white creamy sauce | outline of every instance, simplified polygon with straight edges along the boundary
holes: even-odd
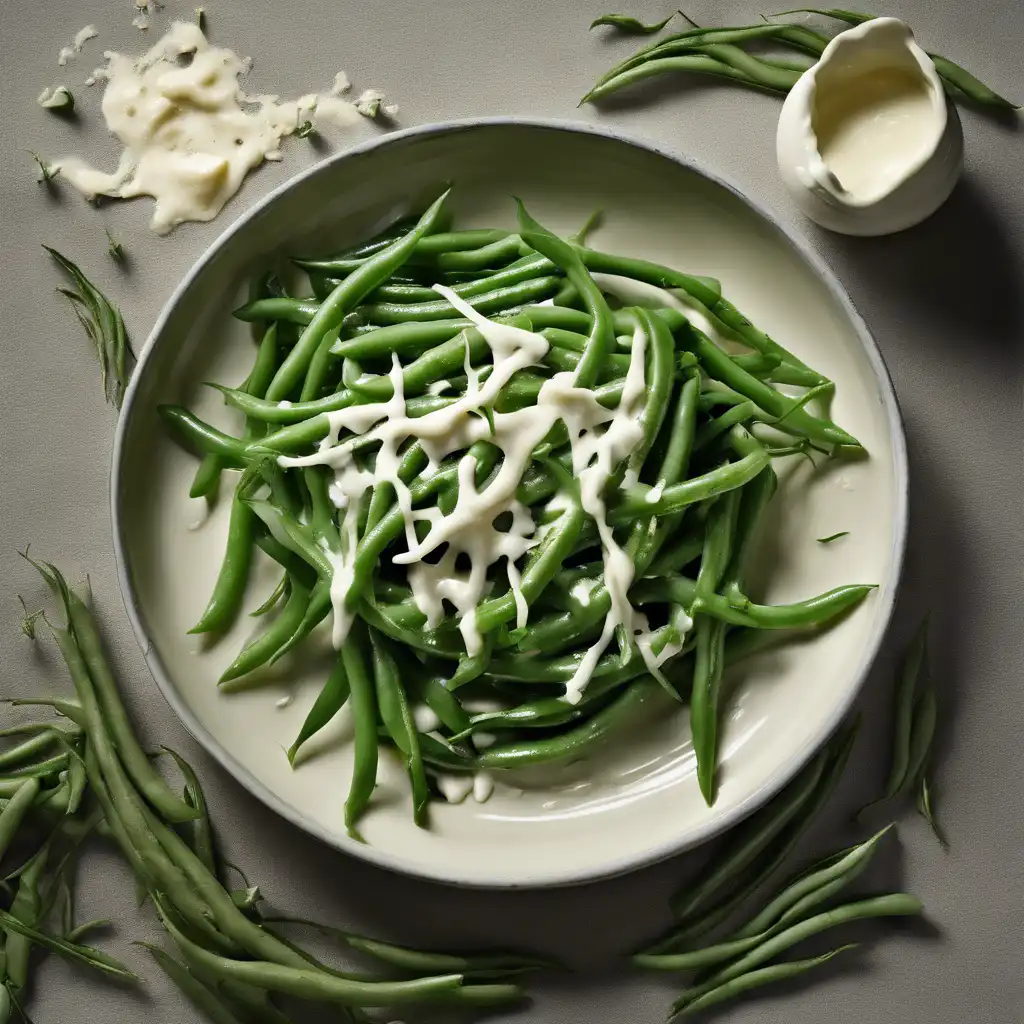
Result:
[[[453,775],[437,774],[436,781],[439,789],[447,802],[451,804],[458,804],[464,801],[474,789],[474,779],[472,775]]]
[[[287,694],[278,699],[275,703],[275,706],[279,709],[287,708],[293,702],[293,697],[291,694]]]
[[[426,734],[438,730],[441,723],[436,714],[428,705],[417,705],[412,709],[413,719],[417,732]]]
[[[478,803],[484,803],[490,798],[494,790],[494,782],[492,776],[488,773],[482,771],[475,774],[473,781],[473,798]]]
[[[334,471],[329,497],[342,510],[341,550],[327,552],[332,568],[333,644],[341,647],[354,617],[347,599],[352,583],[359,502],[365,493],[381,483],[391,483],[405,522],[407,551],[395,553],[393,563],[406,566],[413,599],[432,629],[444,619],[446,601],[455,608],[468,655],[482,650],[482,638],[476,624],[477,609],[492,588],[486,574],[492,565],[503,563],[515,604],[517,627],[526,626],[529,612],[516,563],[544,538],[528,510],[514,495],[536,447],[560,420],[567,429],[582,508],[596,523],[603,551],[604,581],[611,603],[600,638],[585,654],[566,689],[565,701],[577,704],[600,659],[620,627],[640,651],[650,672],[659,676],[659,666],[681,648],[675,643],[653,652],[647,617],[632,607],[627,596],[635,573],[632,560],[617,542],[607,521],[603,493],[612,474],[643,438],[641,415],[646,399],[645,369],[646,335],[638,325],[632,339],[630,361],[619,404],[613,411],[603,407],[590,389],[577,387],[574,372],[560,372],[543,383],[535,405],[508,414],[494,411],[494,403],[513,374],[541,361],[549,344],[540,334],[489,320],[445,286],[433,286],[472,322],[493,352],[487,375],[470,364],[467,343],[465,395],[445,407],[415,419],[406,414],[401,363],[395,354],[389,375],[394,393],[388,401],[353,406],[328,413],[329,431],[312,455],[278,458],[284,467],[326,465]],[[445,516],[436,506],[413,511],[409,489],[398,477],[400,447],[411,438],[420,441],[429,459],[428,472],[449,455],[466,449],[479,440],[488,440],[503,452],[503,459],[483,490],[476,489],[476,457],[464,453],[458,464],[459,491],[454,508]],[[355,452],[371,442],[380,442],[373,470],[361,469]],[[568,507],[566,495],[557,495],[548,508]],[[421,539],[415,531],[417,522],[428,526]],[[488,408],[494,429],[481,412]],[[437,561],[425,560],[443,548]],[[500,516],[506,529],[495,528]]]
[[[822,159],[847,193],[858,199],[870,199],[886,192],[908,172],[933,147],[935,131],[929,94],[922,76],[904,68],[885,68],[854,76],[825,90],[821,90],[814,103],[813,126]]]
[[[94,25],[87,25],[77,32],[69,46],[62,47],[59,52],[57,62],[59,66],[65,66],[69,61],[74,59],[88,41],[98,36],[98,32]]]
[[[495,734],[482,731],[472,734],[472,741],[473,745],[478,751],[486,749],[496,743],[498,738]]]
[[[138,59],[107,51],[105,67],[94,72],[90,79],[107,81],[101,108],[109,130],[120,140],[124,148],[115,171],[106,173],[71,155],[54,163],[64,178],[90,199],[102,195],[126,199],[146,195],[156,199],[151,228],[163,234],[184,221],[210,221],[238,190],[247,174],[265,160],[281,160],[280,142],[306,120],[314,119],[345,127],[362,120],[356,106],[338,95],[349,85],[343,73],[337,76],[332,91],[283,102],[275,95],[245,95],[238,81],[249,64],[229,49],[211,45],[197,25],[176,21],[164,36]]]

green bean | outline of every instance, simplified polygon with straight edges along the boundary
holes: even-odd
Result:
[[[310,589],[299,581],[293,578],[289,596],[281,613],[261,635],[247,645],[222,674],[219,680],[221,684],[234,680],[266,663],[292,635],[302,622],[310,601]]]
[[[384,963],[408,972],[424,974],[462,974],[466,979],[497,978],[551,966],[550,962],[537,957],[517,954],[489,953],[458,954],[420,951],[350,933],[343,930],[301,918],[276,917],[267,919],[275,923],[284,923],[312,928],[324,936],[338,938],[352,948]]]
[[[42,723],[38,731],[23,742],[8,748],[0,752],[0,768],[23,765],[37,754],[44,751],[60,739],[62,731],[57,729],[52,723]],[[4,729],[0,735],[11,735],[13,730]]]
[[[615,330],[611,311],[600,289],[594,281],[579,255],[572,246],[536,222],[527,212],[521,201],[517,199],[517,214],[521,236],[524,242],[549,259],[565,273],[568,280],[578,291],[586,306],[592,321],[585,348],[575,372],[575,386],[585,388],[590,387],[595,383],[606,358],[614,349]]]
[[[253,548],[254,517],[248,504],[236,494],[233,499],[229,524],[227,546],[223,562],[209,602],[198,622],[189,631],[190,635],[223,631],[233,622],[241,606],[249,573]]]
[[[689,1016],[756,988],[781,981],[788,981],[816,967],[826,963],[841,953],[851,949],[856,948],[856,944],[846,944],[820,955],[796,961],[787,961],[747,972],[721,985],[686,1003],[678,1012],[680,1016]]]
[[[169,405],[161,405],[156,409],[164,422],[184,444],[201,454],[213,453],[222,458],[225,465],[240,467],[245,461],[245,446],[236,438],[232,437],[204,422],[183,408]]]
[[[944,849],[948,849],[949,843],[935,816],[932,806],[930,790],[925,768],[921,772],[916,805],[919,814],[925,819],[934,835]]]
[[[740,459],[679,483],[666,487],[655,501],[650,500],[652,488],[641,484],[625,490],[619,502],[610,509],[609,521],[616,524],[625,523],[644,515],[661,515],[680,511],[689,505],[704,501],[743,486],[761,472],[769,464],[770,458],[766,450],[747,432],[737,425],[729,433],[730,440],[742,455]]]
[[[286,571],[281,577],[278,583],[264,602],[249,614],[253,617],[259,617],[267,613],[274,608],[281,599],[287,595],[290,586],[288,573]]]
[[[448,194],[447,190],[426,212],[412,231],[383,250],[369,257],[365,263],[337,286],[320,306],[277,371],[266,393],[267,400],[280,400],[285,398],[302,377],[321,342],[325,333],[340,325],[342,320],[362,299],[408,259],[419,239],[428,234],[439,220]]]
[[[86,745],[86,766],[92,788],[118,843],[136,874],[150,889],[157,887],[171,898],[187,921],[203,935],[206,941],[225,949],[235,948],[209,921],[210,909],[178,865],[168,855],[152,829],[152,822],[157,820],[132,787],[118,760],[99,710],[90,694],[89,674],[73,636],[65,631],[58,631],[55,636],[88,718],[87,728],[91,742]],[[189,807],[190,816],[195,817],[196,811]],[[170,836],[174,834],[161,825]]]
[[[563,508],[559,517],[546,531],[540,544],[530,552],[520,580],[519,591],[527,606],[534,602],[560,567],[580,534],[584,519],[584,513],[578,495],[570,492],[566,496],[570,499]],[[488,633],[516,615],[516,600],[511,592],[500,597],[487,600],[478,606],[476,617],[476,627],[483,633]]]
[[[308,401],[316,399],[324,388],[331,361],[333,346],[338,339],[339,327],[325,333],[313,355],[303,382],[299,397],[300,402]]]
[[[796,817],[812,796],[820,780],[825,764],[825,754],[815,758],[798,776],[796,780],[760,812],[730,834],[724,853],[715,858],[714,867],[693,887],[679,892],[672,902],[673,913],[682,920],[691,917],[704,908],[716,893],[759,858],[764,851]]]
[[[456,232],[440,232],[428,234],[417,239],[412,247],[412,257],[428,256],[435,257],[445,253],[452,253],[478,249],[483,246],[501,242],[511,236],[508,231],[500,229],[475,229]],[[335,258],[320,260],[299,258],[292,261],[298,266],[308,271],[330,274],[352,272],[361,269],[368,262],[365,258],[376,254],[402,236],[394,236],[384,245],[379,246],[363,247],[361,252]]]
[[[754,604],[744,597],[741,604],[733,604],[736,599],[713,593],[702,598],[697,612],[730,624],[760,629],[789,629],[817,625],[833,618],[863,600],[866,595],[876,588],[872,585],[846,585],[806,600],[789,604],[773,605]],[[692,611],[696,595],[696,582],[686,577],[674,575],[668,578],[650,578],[640,581],[631,592],[631,599],[641,606],[650,603],[670,602],[680,604]]]
[[[414,823],[420,827],[428,827],[427,817],[429,798],[429,789],[418,740],[418,733],[396,664],[381,635],[370,629],[374,684],[379,714],[389,734],[405,759],[412,789]]]
[[[927,652],[928,618],[924,619],[916,632],[904,660],[895,692],[893,747],[889,773],[882,795],[862,808],[858,815],[876,803],[891,799],[902,793],[914,782],[927,754],[930,736],[927,743],[923,742],[929,731],[934,731],[934,704],[925,705],[924,729],[915,725],[921,703],[917,695],[921,686],[921,678],[926,670]],[[912,753],[912,741],[916,731],[916,748]],[[931,717],[931,730],[926,728]],[[912,767],[912,759],[918,763]]]
[[[306,326],[312,321],[322,304],[314,299],[301,299],[284,296],[275,296],[251,301],[233,311],[233,316],[245,322],[280,321]]]
[[[699,787],[709,807],[714,802],[717,759],[718,715],[719,695],[724,662],[725,624],[720,621],[699,616],[703,600],[717,591],[732,560],[733,547],[740,504],[740,490],[734,490],[725,494],[715,502],[708,519],[700,568],[691,609],[695,616],[696,652],[690,710],[690,718]]]
[[[907,777],[908,785],[917,783],[925,769],[936,727],[937,713],[937,704],[934,690],[928,688],[921,693],[915,702],[913,727],[910,738]]]
[[[548,298],[557,291],[562,282],[561,277],[545,276],[524,280],[516,284],[496,288],[473,295],[472,305],[480,314],[489,314],[513,309]],[[446,299],[439,299],[435,301],[409,304],[379,303],[369,304],[360,308],[360,313],[372,323],[390,325],[414,320],[427,321],[451,319],[457,311]]]
[[[205,797],[199,780],[190,764],[171,748],[164,746],[163,750],[173,758],[185,780],[185,802],[197,811],[197,816],[193,821],[186,823],[189,843],[193,851],[211,874],[218,875],[218,869],[212,829]]]
[[[44,778],[56,775],[68,767],[69,754],[65,751],[44,760],[9,769],[5,778],[16,778],[33,777]]]
[[[726,962],[749,951],[793,924],[804,919],[810,909],[825,902],[852,882],[867,868],[881,839],[893,826],[889,825],[866,841],[827,859],[823,866],[800,875],[789,883],[756,915],[726,939],[710,946],[680,953],[661,955],[637,955],[632,961],[638,966],[664,970],[692,970]]]
[[[661,31],[675,15],[674,14],[659,22],[646,24],[631,16],[618,14],[607,14],[599,17],[590,24],[590,30],[602,26],[613,27],[625,34],[636,35],[651,35]]]
[[[673,1006],[673,1012],[677,1012],[693,1001],[770,960],[793,945],[823,931],[851,921],[888,916],[913,916],[921,913],[924,907],[917,898],[908,894],[896,893],[843,904],[801,921],[772,937],[714,974],[704,982],[687,990]]]
[[[32,776],[19,783],[9,802],[0,813],[0,860],[2,860],[22,821],[32,806],[40,790],[39,777]]]
[[[373,683],[367,671],[367,630],[360,619],[355,619],[341,651],[341,656],[349,683],[355,733],[355,757],[349,794],[345,804],[345,823],[349,836],[364,842],[356,826],[367,806],[376,783],[377,757],[376,721],[378,706]]]
[[[148,801],[169,821],[180,822],[194,819],[195,813],[169,787],[155,770],[136,739],[105,655],[92,613],[76,594],[68,587],[63,577],[52,564],[32,562],[61,601],[75,642],[86,665],[97,708],[101,708],[113,745],[126,772]],[[91,714],[81,692],[79,696],[86,718]]]
[[[500,267],[521,255],[521,243],[518,236],[510,234],[477,248],[469,250],[451,251],[438,254],[434,260],[435,265],[441,270],[450,271],[480,271],[495,267]]]
[[[159,947],[146,942],[137,943],[147,949],[167,976],[211,1024],[243,1024],[242,1018],[236,1016],[220,997],[214,988],[206,986],[183,964],[172,957]]]
[[[470,727],[470,720],[458,698],[450,692],[441,679],[429,675],[422,683],[422,694],[427,704],[445,727],[453,733],[461,733]]]
[[[1019,106],[999,95],[959,65],[940,55],[929,52],[928,54],[952,99],[959,99],[965,97],[981,105],[1004,110],[1017,110]],[[832,18],[855,26],[878,16],[840,9],[825,9],[803,8],[780,13],[784,15],[799,13],[810,13]]]
[[[777,83],[776,74],[769,74],[772,69],[765,68],[755,77],[747,69],[741,70],[733,65],[703,54],[688,55],[649,60],[637,65],[594,87],[581,99],[580,103],[602,100],[626,87],[656,76],[673,72],[687,72],[725,78],[769,92],[782,92]]]
[[[640,713],[648,709],[664,709],[669,706],[665,702],[670,700],[655,680],[648,678],[634,681],[616,701],[581,725],[560,735],[545,739],[493,746],[477,754],[477,763],[481,769],[504,769],[544,763],[579,756],[634,722]]]
[[[672,932],[649,949],[650,954],[676,951],[680,944],[691,942],[720,924],[776,871],[832,794],[846,765],[857,730],[852,727],[835,735],[826,746],[778,796],[732,833],[715,865],[692,890],[682,889],[673,897],[672,906],[679,920]],[[728,895],[715,895],[731,883]],[[731,637],[727,647],[727,657],[732,641]]]
[[[460,987],[462,975],[444,975],[410,981],[366,982],[343,978],[304,966],[287,966],[267,961],[245,961],[229,959],[210,952],[188,938],[173,922],[165,911],[161,910],[162,922],[181,951],[187,964],[201,966],[219,978],[289,995],[345,1006],[352,1005],[365,1007],[394,1006],[427,1000]]]
[[[287,751],[289,762],[294,765],[297,753],[304,743],[328,724],[343,707],[349,696],[349,686],[343,660],[339,655],[335,661],[331,672],[324,686],[307,715],[296,739]]]
[[[27,938],[31,943],[47,949],[71,961],[94,968],[120,981],[134,983],[139,981],[138,977],[117,960],[100,950],[70,942],[47,934],[25,923],[6,911],[0,910],[0,928]]]
[[[860,448],[859,441],[831,422],[814,417],[798,405],[799,400],[790,399],[739,367],[723,350],[714,345],[706,335],[691,325],[681,342],[696,354],[711,375],[739,392],[779,420],[785,419],[787,431],[819,442]]]

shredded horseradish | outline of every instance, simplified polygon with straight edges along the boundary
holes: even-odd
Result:
[[[560,372],[543,383],[534,406],[503,414],[493,405],[514,374],[542,361],[549,342],[538,333],[487,319],[447,287],[433,287],[475,325],[492,352],[489,376],[471,365],[466,341],[466,393],[445,407],[413,419],[406,414],[401,363],[395,354],[389,375],[394,392],[388,401],[352,406],[328,413],[329,432],[312,455],[278,457],[282,467],[325,465],[334,470],[329,496],[342,513],[341,550],[327,552],[332,568],[333,644],[341,647],[354,617],[346,602],[353,578],[360,499],[379,483],[391,483],[404,519],[407,550],[393,555],[393,563],[406,566],[413,599],[432,629],[443,620],[445,600],[455,607],[467,654],[480,653],[484,642],[475,622],[478,606],[489,592],[488,569],[503,562],[515,601],[517,628],[526,627],[529,609],[521,591],[517,561],[542,540],[544,529],[534,522],[530,509],[516,499],[516,491],[537,447],[560,420],[567,427],[580,503],[597,527],[603,551],[604,581],[611,603],[600,638],[583,655],[563,699],[577,704],[601,657],[620,627],[641,653],[651,674],[660,675],[660,665],[681,649],[672,643],[654,655],[648,621],[627,599],[634,571],[632,560],[614,538],[602,495],[613,473],[642,439],[641,415],[645,402],[645,334],[638,325],[632,340],[630,362],[619,404],[613,411],[602,406],[592,390],[576,386],[574,372]],[[436,506],[413,510],[409,489],[398,477],[400,447],[414,438],[428,455],[428,473],[446,457],[486,439],[504,455],[497,469],[481,491],[476,488],[476,457],[464,453],[458,464],[459,491],[453,510],[446,516]],[[355,454],[373,441],[380,444],[373,470],[360,467]],[[565,507],[566,497],[560,494],[547,505],[549,510]],[[427,531],[418,538],[416,523],[426,523]],[[444,547],[436,563],[426,560]]]
[[[117,168],[111,174],[97,169],[78,157],[68,156],[53,163],[63,178],[91,199],[101,195],[127,199],[147,195],[157,200],[150,227],[163,234],[184,221],[211,221],[238,190],[247,174],[266,160],[281,160],[280,141],[307,120],[347,127],[364,120],[355,104],[340,97],[350,86],[343,73],[339,73],[330,92],[306,94],[296,100],[282,101],[275,95],[247,95],[238,83],[249,64],[230,49],[211,45],[197,25],[176,21],[164,36],[138,59],[112,52],[105,53],[107,64],[89,78],[107,82],[101,108],[108,127],[124,146]]]

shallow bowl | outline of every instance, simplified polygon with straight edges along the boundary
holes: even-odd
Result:
[[[903,434],[893,390],[877,347],[838,282],[806,244],[733,186],[686,158],[606,130],[561,122],[494,119],[425,126],[397,132],[329,159],[294,178],[246,213],[211,246],[173,294],[141,353],[119,422],[112,474],[113,521],[120,580],[130,617],[158,685],[187,728],[227,770],[275,811],[339,849],[388,868],[449,883],[496,887],[569,884],[628,871],[693,846],[730,827],[770,798],[822,744],[850,707],[873,661],[891,615],[901,569],[907,518],[907,469]],[[769,601],[795,600],[851,581],[879,586],[853,614],[814,641],[760,656],[736,668],[742,677],[724,717],[719,794],[709,809],[699,794],[686,710],[644,721],[582,763],[516,776],[484,803],[434,806],[430,831],[415,828],[401,766],[384,759],[374,802],[363,824],[365,846],[346,837],[342,817],[351,764],[351,723],[343,713],[293,770],[284,755],[325,677],[332,653],[323,638],[263,676],[260,687],[231,695],[218,691],[217,678],[257,625],[247,614],[214,646],[186,632],[201,613],[216,576],[227,526],[227,500],[212,509],[187,497],[195,460],[170,442],[155,413],[160,402],[182,402],[225,429],[238,430],[239,421],[202,382],[244,380],[253,354],[247,328],[230,317],[252,275],[285,256],[353,243],[446,182],[455,182],[454,204],[459,225],[514,225],[513,194],[550,227],[570,234],[598,207],[605,218],[593,245],[721,279],[724,293],[761,327],[838,384],[832,416],[864,443],[870,458],[813,465],[799,457],[776,463],[783,481],[758,541],[754,596]],[[272,564],[259,562],[250,581],[245,611],[255,609],[277,581]],[[815,540],[841,530],[850,534],[830,545]]]

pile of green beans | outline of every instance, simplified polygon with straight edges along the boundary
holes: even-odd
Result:
[[[46,950],[126,984],[138,983],[137,975],[107,953],[83,942],[88,934],[110,927],[108,920],[77,923],[73,917],[76,863],[81,843],[94,832],[113,839],[181,955],[180,961],[161,948],[147,945],[159,965],[208,1019],[229,1024],[307,1020],[306,1010],[289,1011],[289,1002],[331,1006],[339,1021],[366,1022],[363,1009],[427,1003],[473,1011],[520,1000],[524,991],[509,978],[548,965],[537,957],[499,953],[464,955],[418,951],[334,930],[343,943],[383,965],[389,977],[335,969],[278,931],[277,925],[297,923],[263,916],[260,891],[220,858],[200,781],[187,762],[169,750],[186,781],[180,797],[158,773],[136,737],[106,657],[92,612],[52,565],[33,562],[56,593],[68,621],[52,631],[76,690],[76,698],[13,701],[51,706],[61,717],[9,727],[2,735],[24,739],[0,749],[0,983],[0,1022],[7,1022],[15,1009],[27,1021],[24,1004],[29,989],[31,949]],[[227,878],[231,869],[240,875],[243,885],[234,888]]]
[[[405,550],[404,517],[390,483],[377,485],[362,503],[345,609],[355,619],[335,665],[288,754],[291,758],[348,703],[355,722],[355,768],[344,813],[353,836],[374,790],[379,744],[395,750],[409,772],[416,821],[424,825],[437,774],[520,768],[582,755],[639,718],[689,701],[701,790],[709,804],[714,800],[723,671],[727,665],[771,642],[775,631],[816,629],[857,605],[873,587],[848,585],[791,605],[755,604],[744,592],[744,572],[759,520],[776,487],[773,458],[861,450],[856,439],[810,405],[833,384],[759,329],[722,295],[718,281],[556,237],[520,209],[518,230],[448,230],[443,196],[418,221],[400,221],[373,239],[329,257],[296,261],[310,277],[313,295],[287,295],[279,285],[258,285],[235,315],[258,328],[254,369],[241,387],[219,387],[227,402],[246,416],[242,436],[231,436],[176,405],[159,409],[173,436],[207,462],[237,471],[224,564],[197,632],[221,633],[241,612],[254,548],[280,563],[282,578],[258,612],[280,605],[267,627],[243,649],[221,677],[227,690],[259,684],[259,670],[296,648],[331,611],[332,561],[324,552],[344,550],[325,466],[283,467],[277,457],[310,454],[329,432],[329,412],[391,398],[390,360],[400,358],[408,416],[427,414],[465,393],[467,359],[485,376],[492,354],[481,333],[429,285],[448,284],[481,313],[542,334],[551,346],[539,364],[513,375],[494,406],[495,412],[531,408],[545,380],[568,369],[610,409],[622,394],[634,330],[645,334],[647,396],[640,418],[644,438],[613,475],[603,496],[615,537],[634,565],[632,601],[652,623],[654,652],[675,645],[660,680],[651,676],[633,638],[622,634],[601,658],[579,704],[565,702],[566,684],[599,634],[611,606],[596,525],[579,504],[567,432],[560,421],[534,452],[515,495],[546,532],[517,567],[530,615],[525,628],[515,628],[516,604],[500,564],[491,568],[492,590],[475,613],[483,651],[468,655],[453,614],[432,629],[413,599],[404,567],[391,558]],[[433,466],[413,437],[397,454],[413,507],[450,514],[458,496],[459,451]],[[621,307],[595,282],[595,273],[618,275],[669,291],[654,307]],[[671,299],[674,292],[750,351],[731,355],[698,329]],[[476,442],[476,487],[483,490],[499,468],[501,449]],[[416,705],[429,707],[437,727],[417,730]],[[483,698],[497,709],[471,713]]]
[[[725,837],[703,871],[672,900],[677,922],[670,932],[631,959],[637,967],[658,971],[696,972],[687,988],[671,1007],[671,1016],[689,1016],[760,987],[800,976],[853,946],[845,944],[819,956],[797,961],[776,960],[784,951],[812,936],[859,919],[918,915],[924,910],[918,898],[905,893],[892,893],[836,904],[833,899],[866,870],[883,838],[894,828],[889,824],[864,841],[825,857],[800,870],[742,924],[708,941],[702,937],[720,927],[778,868],[834,790],[846,764],[856,732],[856,728],[841,729],[809,764],[775,799]]]
[[[703,28],[684,15],[692,28],[670,35],[644,47],[606,72],[582,99],[581,103],[602,100],[626,87],[663,74],[685,72],[728,79],[742,85],[773,93],[786,94],[804,72],[816,62],[833,36],[801,25],[767,22],[744,26]],[[1018,105],[1004,98],[956,63],[938,54],[929,53],[948,96],[955,102],[966,102],[998,114],[1018,109]],[[876,15],[838,9],[809,9],[781,12],[785,15],[808,13],[854,25],[872,20]],[[744,46],[767,46],[790,52],[792,56],[767,55],[749,52]]]

